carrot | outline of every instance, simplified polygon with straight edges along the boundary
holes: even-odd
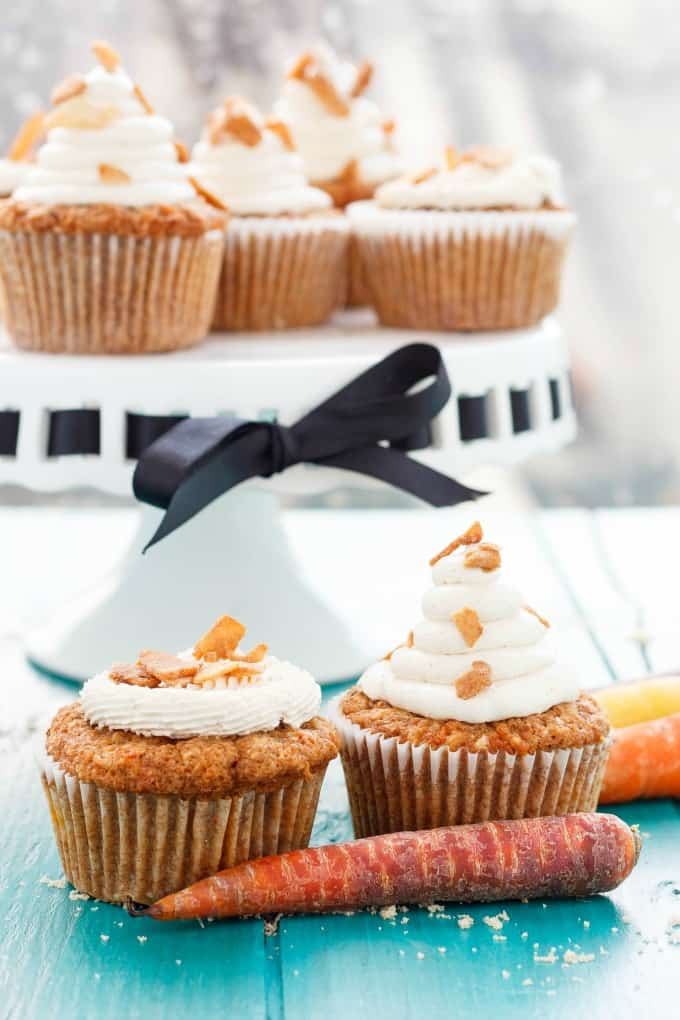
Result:
[[[633,683],[617,684],[592,692],[598,701],[614,727],[625,727],[667,716],[680,712],[680,676],[666,675],[655,675]]]
[[[680,797],[680,712],[664,717],[613,730],[613,740],[605,772],[603,787],[600,796],[600,803],[622,802],[640,798],[669,797]]]
[[[230,917],[272,913],[318,913],[400,903],[420,903],[436,901],[481,902],[522,898],[579,897],[613,889],[629,875],[639,856],[640,837],[617,817],[605,814],[584,813],[557,817],[479,823],[419,832],[391,833],[347,843],[297,851],[246,862],[168,896],[145,909],[130,907],[131,913],[166,920],[211,917]]]

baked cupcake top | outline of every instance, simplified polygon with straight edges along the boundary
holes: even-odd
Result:
[[[192,155],[192,172],[197,180],[236,214],[257,215],[305,214],[330,208],[331,200],[324,192],[309,185],[305,176],[303,160],[296,150],[290,131],[283,121],[273,117],[266,120],[254,106],[237,96],[231,96],[211,114],[200,141],[195,145]]]
[[[85,75],[73,74],[54,89],[52,96],[53,109],[45,119],[46,141],[38,150],[35,163],[13,197],[18,203],[37,203],[45,205],[85,205],[102,204],[133,207],[189,203],[196,198],[196,191],[190,182],[184,149],[174,139],[174,130],[169,120],[156,114],[141,90],[121,67],[119,55],[105,43],[94,43],[93,48],[98,64]]]
[[[33,149],[43,131],[44,113],[41,110],[26,120],[17,133],[11,145],[6,158],[0,158],[0,195],[9,195],[23,182],[32,166]]]
[[[296,144],[302,156],[309,179],[317,182],[331,181],[353,174],[364,181],[375,183],[389,180],[401,172],[402,162],[394,143],[394,122],[384,118],[376,104],[363,95],[371,80],[373,69],[371,63],[365,62],[358,66],[342,60],[326,44],[319,44],[301,55],[290,68],[276,112],[289,125]]]
[[[557,663],[545,637],[549,624],[525,603],[520,591],[502,580],[500,548],[484,541],[481,526],[477,523],[431,560],[434,587],[426,592],[422,604],[424,619],[410,632],[407,642],[364,673],[357,685],[368,697],[431,719],[477,724],[540,713],[578,697],[579,687],[573,672]]]
[[[267,645],[259,645],[247,654],[239,648],[246,629],[231,617],[225,616],[190,650],[177,655],[152,651],[142,652],[135,664],[119,664],[87,681],[81,693],[82,712],[89,725],[141,735],[182,739],[194,737],[230,737],[275,730],[282,724],[297,728],[315,718],[321,703],[321,689],[307,671],[269,655]]]
[[[375,199],[379,207],[389,209],[475,210],[500,209],[533,210],[543,208],[559,208],[563,203],[561,172],[558,163],[549,157],[533,155],[521,157],[506,149],[478,146],[459,155],[451,146],[445,148],[442,163],[382,185],[376,192]]]

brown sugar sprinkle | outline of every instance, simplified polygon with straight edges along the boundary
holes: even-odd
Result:
[[[52,105],[57,105],[83,93],[86,89],[86,83],[83,77],[78,74],[72,74],[67,77],[54,88],[50,97]]]
[[[140,653],[137,663],[138,667],[160,683],[172,685],[180,681],[190,679],[197,674],[199,667],[197,663],[163,652],[149,650]]]
[[[454,147],[450,145],[446,145],[444,152],[444,160],[447,171],[453,171],[460,162],[459,158]]]
[[[430,565],[433,566],[441,559],[449,555],[461,546],[477,544],[482,541],[483,533],[481,525],[479,521],[475,521],[463,534],[454,539],[451,543],[430,559]]]
[[[328,111],[336,116],[344,117],[349,115],[350,109],[349,103],[340,95],[333,84],[319,69],[312,53],[307,52],[301,55],[289,72],[288,79],[299,80],[309,86]]]
[[[464,567],[469,568],[479,568],[486,572],[490,572],[497,569],[501,566],[501,559],[500,550],[498,546],[491,543],[481,543],[475,548],[468,549],[465,554],[464,561]]]
[[[531,607],[527,605],[524,605],[524,610],[532,615],[537,618],[542,625],[546,628],[550,628],[550,624],[548,620]]]
[[[491,685],[492,681],[492,673],[491,668],[485,661],[477,660],[472,663],[471,670],[456,679],[455,686],[458,697],[464,700],[469,700],[476,696]]]
[[[38,111],[24,122],[17,133],[10,147],[8,154],[8,158],[13,161],[21,161],[26,159],[43,132],[44,128],[45,116],[42,111]]]
[[[195,645],[193,650],[195,658],[206,658],[207,654],[214,652],[218,659],[229,659],[231,653],[235,651],[246,632],[246,628],[238,621],[227,615],[223,615],[212,627]]]
[[[124,664],[120,663],[113,665],[109,671],[109,675],[112,681],[116,683],[122,683],[133,686],[153,688],[160,686],[161,681],[155,677],[146,672],[144,668],[138,664]]]
[[[135,96],[144,109],[147,114],[152,115],[155,113],[155,109],[148,100],[140,86],[136,83],[133,88],[133,92]]]
[[[481,623],[477,612],[470,608],[466,607],[451,615],[451,620],[456,626],[467,646],[470,647],[474,646],[482,634],[484,629]]]
[[[109,44],[103,41],[94,41],[91,48],[98,62],[109,72],[115,71],[120,64],[120,56]]]
[[[273,117],[269,117],[266,121],[266,127],[277,135],[287,151],[295,151],[295,144],[292,135],[288,126],[283,120]]]
[[[462,157],[462,162],[473,162],[489,169],[500,169],[510,164],[513,159],[512,149],[482,145],[478,145],[467,150]]]
[[[200,183],[196,178],[189,176],[188,179],[190,183],[198,195],[209,205],[219,210],[224,212],[228,211],[226,206],[222,203],[220,199],[202,185]]]
[[[426,181],[436,175],[437,171],[437,167],[429,167],[408,177],[409,183],[417,185]]]
[[[131,183],[131,178],[127,173],[119,168],[109,164],[102,163],[98,165],[98,173],[100,181],[106,184],[121,185]]]
[[[350,94],[354,98],[361,96],[372,80],[374,69],[373,65],[368,61],[363,61],[357,70],[356,78]]]
[[[185,145],[180,141],[176,140],[174,143],[175,150],[177,155],[178,163],[185,163],[189,162],[189,154],[187,149]]]

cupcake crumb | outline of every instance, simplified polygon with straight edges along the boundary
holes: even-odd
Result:
[[[437,950],[440,954],[444,954],[448,951],[447,950],[445,946],[439,946],[438,948],[437,946]]]
[[[87,901],[91,898],[88,894],[80,892],[74,889],[69,891],[68,896],[69,900],[74,901]],[[90,909],[96,909],[95,907]]]
[[[567,966],[584,963],[592,962],[595,958],[595,954],[582,952],[577,953],[572,950],[566,950],[563,955],[563,961]]]
[[[483,923],[489,927],[496,931],[502,930],[504,923],[509,921],[509,915],[504,910],[498,914],[490,916],[488,915],[483,917]]]
[[[539,963],[543,963],[554,964],[558,959],[555,947],[551,947],[548,953],[544,955],[539,955],[535,950],[533,958],[534,962]],[[536,945],[534,947],[536,950]]]
[[[279,923],[282,917],[282,913],[277,913],[273,919],[264,921],[264,933],[265,937],[270,937],[277,934]]]
[[[504,969],[501,971],[501,975],[504,980],[508,980],[510,977],[510,971]]]
[[[103,943],[107,943],[111,937],[107,934],[101,933],[99,937],[100,937],[100,941]]]
[[[43,884],[50,888],[64,889],[66,886],[66,881],[65,877],[53,879],[50,878],[46,875],[42,875],[39,879],[39,884]]]
[[[175,959],[175,963],[178,967],[179,966],[182,964],[182,960],[180,959]]]
[[[534,982],[531,978],[527,978],[522,981],[522,985],[526,987],[532,986]]]
[[[386,920],[391,920],[397,917],[397,909],[395,905],[389,905],[381,908],[379,912],[380,917]]]
[[[495,933],[492,937],[493,941],[500,942],[508,941],[507,940],[507,936],[500,934]]]
[[[416,957],[418,960],[422,960],[425,958],[425,954],[423,952],[419,951],[416,953]]]
[[[139,935],[135,937],[137,938],[137,940],[140,944],[144,944],[148,941],[148,937],[144,935]]]
[[[458,915],[457,921],[458,927],[463,930],[466,930],[470,928],[474,925],[474,918],[468,914]]]

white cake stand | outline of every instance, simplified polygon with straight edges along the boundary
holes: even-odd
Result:
[[[452,399],[433,425],[432,447],[413,456],[459,478],[478,464],[511,465],[538,451],[556,449],[573,439],[576,429],[568,375],[568,353],[557,323],[551,319],[534,329],[481,335],[433,334],[377,328],[369,312],[343,313],[322,329],[251,335],[214,335],[193,350],[151,357],[59,357],[19,352],[0,340],[0,411],[17,422],[16,448],[0,457],[0,480],[44,492],[62,492],[81,485],[116,494],[130,494],[134,462],[126,457],[129,414],[210,416],[230,411],[243,418],[292,422],[395,348],[420,339],[437,345],[442,351],[453,387]],[[355,676],[380,649],[360,647],[316,587],[323,589],[323,564],[318,564],[319,577],[306,582],[289,548],[279,514],[278,493],[311,494],[349,483],[377,487],[379,483],[331,469],[301,464],[274,478],[249,482],[227,494],[143,556],[140,551],[159,523],[161,511],[142,506],[138,531],[120,568],[30,637],[26,653],[34,664],[53,675],[80,681],[113,661],[135,656],[141,647],[185,648],[219,615],[226,611],[247,623],[249,640],[268,642],[277,655],[307,666],[323,683]],[[51,434],[56,412],[93,411],[99,422],[98,454],[50,456]]]

